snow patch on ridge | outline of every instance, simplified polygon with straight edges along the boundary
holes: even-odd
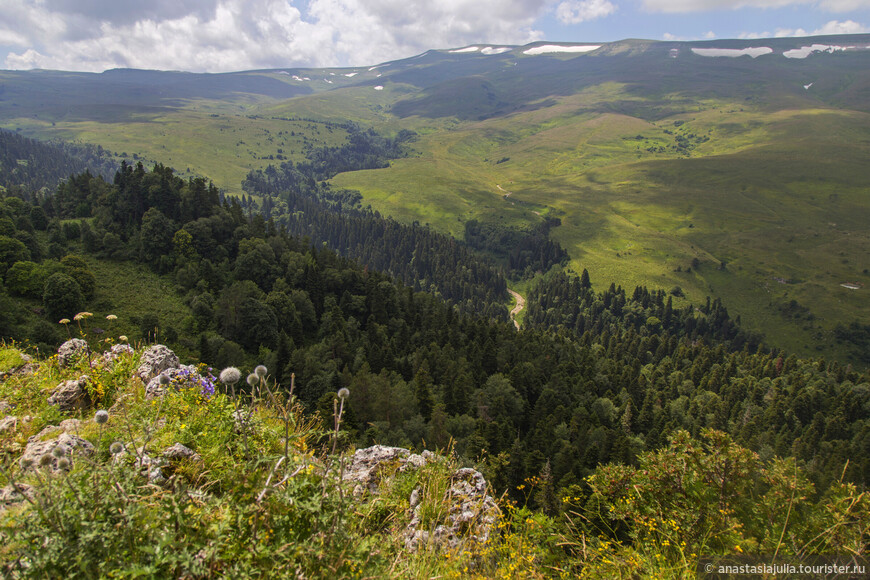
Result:
[[[485,55],[493,55],[502,54],[511,50],[511,47],[486,47],[481,49],[481,53]]]
[[[753,59],[763,55],[773,53],[773,49],[766,47],[749,47],[742,49],[699,48],[691,48],[692,52],[700,56],[709,57],[727,57],[734,58],[746,55],[752,57]]]
[[[525,55],[536,55],[552,53],[582,53],[594,51],[601,47],[601,45],[575,45],[571,46],[553,45],[542,45],[522,51]]]
[[[804,46],[798,49],[794,49],[786,51],[782,54],[787,58],[802,59],[806,58],[811,54],[815,52],[820,52],[833,53],[839,51],[853,50],[860,47],[852,46],[848,47],[829,45],[814,44],[810,46]]]
[[[476,52],[480,50],[481,49],[477,46],[469,46],[469,47],[458,49],[450,50],[449,53],[465,53]]]

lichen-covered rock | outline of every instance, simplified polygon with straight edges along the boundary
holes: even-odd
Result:
[[[172,350],[163,345],[155,345],[148,348],[143,354],[140,360],[140,364],[134,374],[147,384],[154,377],[167,370],[179,368],[180,364],[179,359]]]
[[[89,347],[86,341],[77,338],[73,338],[63,343],[58,350],[58,362],[61,367],[66,366],[82,355],[87,355],[90,351]]]
[[[375,493],[383,475],[396,470],[402,466],[410,455],[410,450],[402,448],[376,445],[371,447],[357,450],[352,457],[351,463],[344,471],[343,481],[355,483],[354,495],[358,496],[366,492]]]
[[[146,385],[146,398],[152,398],[162,396],[165,391],[164,387],[168,387],[177,389],[184,388],[198,388],[202,389],[202,385],[205,379],[198,373],[196,367],[192,365],[179,365],[178,367],[166,370],[149,380]],[[168,385],[160,385],[160,375],[165,375],[171,380]]]
[[[0,433],[4,433],[4,432],[9,430],[13,430],[17,427],[18,423],[18,417],[9,415],[6,415],[0,422]]]
[[[101,358],[105,365],[112,365],[116,359],[123,355],[129,355],[134,353],[134,349],[128,344],[115,344],[110,349],[110,350],[104,353]]]
[[[0,510],[13,506],[15,504],[25,501],[24,494],[31,499],[34,499],[35,495],[34,488],[30,485],[21,483],[17,483],[17,487],[10,484],[0,489]]]
[[[162,456],[170,461],[185,459],[197,462],[201,461],[201,456],[196,452],[180,443],[177,443],[163,451]]]
[[[92,455],[95,450],[91,443],[77,436],[64,432],[54,439],[43,441],[36,440],[36,436],[30,438],[21,458],[21,465],[32,468],[41,466],[45,467],[49,466],[53,469],[57,469],[57,459],[52,453],[57,446],[64,447],[65,455],[73,458],[77,455]],[[43,465],[43,456],[48,456],[50,459],[47,465]]]
[[[48,399],[49,404],[55,405],[62,411],[67,411],[75,409],[82,409],[86,407],[88,403],[87,391],[85,387],[89,383],[90,379],[87,375],[83,375],[78,379],[65,381],[59,384]]]
[[[444,501],[449,505],[447,517],[432,530],[421,529],[421,502],[418,488],[413,491],[409,502],[412,513],[412,519],[404,534],[406,549],[415,550],[422,546],[433,543],[451,549],[455,549],[465,542],[486,543],[500,513],[499,508],[487,490],[487,484],[482,474],[471,468],[463,468],[456,471],[451,477],[451,485],[445,494]]]

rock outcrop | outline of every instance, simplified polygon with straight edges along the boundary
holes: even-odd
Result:
[[[66,366],[81,356],[86,355],[91,351],[86,341],[82,339],[74,338],[63,343],[58,350],[58,364],[62,367]]]
[[[91,379],[86,375],[82,375],[78,379],[65,381],[59,384],[48,399],[49,404],[57,406],[60,411],[68,411],[76,409],[84,409],[88,404],[88,396],[86,387]]]
[[[140,364],[134,374],[147,384],[161,373],[171,369],[176,369],[180,367],[180,363],[179,359],[172,350],[163,345],[154,345],[145,350],[140,360]]]
[[[487,541],[500,513],[498,506],[489,494],[486,480],[477,470],[462,467],[450,476],[450,486],[442,498],[434,498],[448,505],[446,516],[437,521],[423,522],[423,496],[421,488],[414,489],[408,498],[412,519],[403,534],[406,548],[413,550],[432,544],[454,550],[468,541],[483,543]],[[409,469],[420,469],[428,463],[440,460],[435,454],[425,450],[420,456],[402,448],[377,445],[356,451],[344,473],[343,480],[355,484],[354,496],[361,500],[366,493],[376,494],[384,478]]]
[[[79,437],[63,431],[57,438],[41,441],[39,435],[30,437],[21,459],[21,466],[30,468],[39,467],[50,467],[56,470],[58,458],[53,454],[55,448],[59,446],[63,448],[65,456],[74,459],[76,455],[92,455],[95,450],[91,443]]]

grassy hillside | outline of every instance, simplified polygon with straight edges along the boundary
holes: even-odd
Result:
[[[388,134],[407,128],[420,134],[412,155],[386,169],[339,174],[333,184],[362,191],[366,204],[406,222],[420,221],[461,238],[466,220],[474,219],[525,227],[552,216],[562,221],[551,233],[570,253],[574,270],[588,269],[597,283],[668,288],[679,285],[693,303],[717,295],[750,328],[764,332],[771,343],[801,353],[848,359],[848,347],[834,341],[832,330],[837,324],[870,323],[870,301],[866,300],[870,179],[864,169],[870,143],[868,50],[815,53],[804,59],[786,59],[782,52],[813,44],[868,46],[867,36],[696,43],[625,42],[606,44],[591,53],[527,55],[527,46],[496,55],[431,51],[417,58],[362,69],[276,71],[222,76],[148,72],[166,88],[133,99],[123,89],[137,71],[97,74],[119,104],[87,108],[76,100],[85,86],[83,78],[61,79],[75,87],[68,103],[54,96],[23,106],[0,101],[0,123],[26,134],[97,142],[114,151],[169,162],[181,171],[209,175],[221,187],[236,193],[247,170],[302,156],[307,147],[342,144],[344,131],[308,119],[357,122]],[[703,57],[695,49],[740,49],[750,46],[770,46],[775,53],[755,58]],[[39,74],[7,73],[7,96],[41,87]],[[845,282],[858,282],[857,291],[840,286]]]

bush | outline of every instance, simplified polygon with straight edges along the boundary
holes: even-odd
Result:
[[[71,318],[78,312],[82,311],[85,303],[81,288],[76,280],[64,273],[54,273],[46,281],[43,292],[43,303],[50,317],[54,319]]]

